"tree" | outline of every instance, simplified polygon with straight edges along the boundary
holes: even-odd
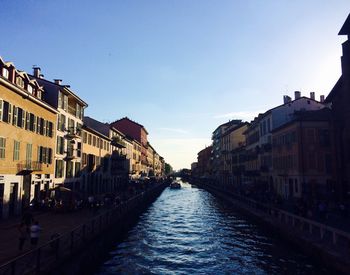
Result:
[[[171,165],[167,163],[165,163],[165,175],[169,175],[169,174],[173,173],[173,169]]]

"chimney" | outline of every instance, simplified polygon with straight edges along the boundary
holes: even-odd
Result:
[[[301,92],[300,91],[296,91],[294,92],[295,96],[295,100],[301,97]]]
[[[61,85],[62,81],[62,79],[54,79],[54,83],[58,85]]]
[[[325,99],[325,97],[326,96],[322,95],[320,97],[320,102],[323,103]]]
[[[289,102],[291,102],[291,98],[287,95],[284,95],[283,98],[284,105],[285,104]]]
[[[314,100],[315,100],[315,92],[310,92],[310,98]]]
[[[42,78],[41,69],[40,67],[34,66],[33,67],[33,73],[34,77],[38,78]]]

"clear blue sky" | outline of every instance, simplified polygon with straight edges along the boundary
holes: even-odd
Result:
[[[250,120],[257,114],[282,103],[283,94],[292,95],[295,90],[300,90],[304,96],[314,91],[317,97],[322,94],[327,95],[341,73],[340,61],[341,44],[346,38],[337,35],[350,10],[350,0],[266,0],[216,1],[212,0],[142,1],[88,1],[0,0],[1,37],[0,44],[0,55],[4,60],[13,62],[18,69],[31,72],[32,65],[38,65],[47,79],[60,78],[90,105],[85,114],[104,122],[110,122],[125,116],[137,121],[145,126],[149,133],[149,140],[158,152],[176,169],[187,167],[196,159],[196,153],[210,143],[211,133],[220,124],[235,118]]]

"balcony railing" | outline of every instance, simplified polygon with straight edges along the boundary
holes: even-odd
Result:
[[[65,159],[67,160],[71,160],[77,158],[77,154],[73,148],[68,148],[68,151],[67,149]]]
[[[81,135],[81,129],[80,129],[76,127],[67,127],[69,128],[65,130],[67,131],[66,138],[70,139],[77,138],[79,138]]]
[[[112,137],[111,145],[119,148],[124,148],[126,147],[125,142],[120,139],[121,138],[116,137]]]
[[[17,171],[18,173],[29,172],[29,173],[35,171],[41,171],[42,169],[42,163],[35,161],[25,160],[20,162],[17,165]]]

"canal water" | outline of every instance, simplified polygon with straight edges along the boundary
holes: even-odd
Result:
[[[182,188],[178,190],[166,188],[159,198],[148,209],[140,218],[138,222],[129,232],[126,238],[121,242],[116,244],[114,250],[109,254],[110,258],[99,268],[97,274],[330,274],[329,270],[314,262],[310,258],[262,228],[251,220],[203,189],[195,188],[181,181]]]

